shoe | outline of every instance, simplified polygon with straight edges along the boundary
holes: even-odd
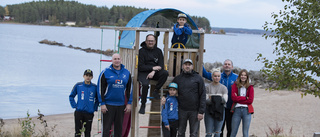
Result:
[[[154,99],[155,99],[159,100],[160,98],[160,97],[159,93],[157,89],[156,88],[153,92],[153,95]]]
[[[139,111],[140,114],[145,114],[145,104],[142,104]]]

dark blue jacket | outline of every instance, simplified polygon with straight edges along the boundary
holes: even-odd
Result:
[[[228,90],[228,100],[226,104],[226,108],[231,109],[231,107],[233,103],[232,99],[231,98],[232,85],[233,85],[236,80],[238,76],[239,75],[235,74],[231,71],[231,72],[228,76],[224,71],[221,75],[220,83],[226,86]],[[212,74],[206,71],[204,67],[203,68],[203,77],[207,79],[212,81]]]
[[[179,120],[178,119],[178,101],[176,96],[169,96],[166,98],[166,102],[164,106],[163,107],[165,108],[163,108],[161,113],[162,117],[162,122],[163,122],[165,126],[169,125],[169,121]]]
[[[120,106],[125,105],[125,100],[127,97],[128,101],[128,105],[132,103],[132,90],[131,85],[132,87],[131,80],[131,76],[130,72],[126,69],[125,70],[125,66],[121,64],[121,69],[117,70],[113,68],[112,63],[109,68],[104,69],[100,74],[98,81],[98,91],[101,95],[102,99],[101,105],[105,105],[106,104],[114,106]]]
[[[69,100],[72,107],[72,108],[76,108],[76,111],[79,111],[92,114],[95,110],[96,112],[99,104],[100,95],[97,92],[97,85],[91,82],[90,84],[85,84],[85,82],[79,82],[75,84],[69,96]],[[74,98],[75,98],[76,94],[78,98],[76,103]]]
[[[192,34],[192,30],[190,26],[186,23],[185,23],[183,28],[179,28],[179,23],[176,23],[173,28],[174,32],[171,42],[172,42],[172,45],[176,43],[183,43],[181,44],[185,45],[188,39],[188,35],[191,35]]]

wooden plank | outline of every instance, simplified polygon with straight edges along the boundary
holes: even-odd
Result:
[[[199,52],[199,49],[179,49],[175,48],[171,48],[167,50],[170,52]]]
[[[136,30],[143,31],[152,31],[167,32],[173,32],[173,29],[169,28],[158,28],[142,27],[116,27],[104,26],[100,26],[101,29],[105,29],[120,30],[120,31],[123,30],[127,30],[138,31]],[[205,31],[203,30],[192,30],[192,33],[205,33]]]
[[[199,62],[200,64],[198,66],[198,70],[200,71],[198,71],[201,76],[202,76],[202,71],[203,61],[204,47],[204,33],[202,33],[201,35],[200,33],[200,38],[199,47],[200,45],[199,50]]]
[[[175,76],[179,75],[181,71],[181,56],[182,56],[181,52],[177,52],[176,61],[176,66],[173,66],[176,68],[176,72]]]
[[[169,55],[169,76],[173,76],[173,64],[174,56],[174,52],[170,52]]]
[[[169,38],[169,33],[167,30],[164,35],[164,44],[163,42],[164,46],[163,52],[164,54],[164,66],[165,68],[163,69],[168,70],[168,64],[169,66],[168,61],[168,52]]]

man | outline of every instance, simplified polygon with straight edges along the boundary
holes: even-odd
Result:
[[[220,136],[223,137],[223,132],[225,124],[226,124],[227,130],[227,137],[230,137],[231,133],[231,128],[232,114],[234,114],[230,112],[233,102],[231,98],[231,88],[233,84],[236,80],[238,76],[239,75],[235,74],[232,72],[233,68],[233,62],[229,59],[228,59],[224,61],[223,68],[223,73],[221,74],[221,78],[220,83],[226,86],[228,90],[228,99],[225,110],[225,120],[222,127],[222,132]],[[212,77],[211,73],[207,72],[203,66],[203,77],[205,77],[207,79],[212,81]]]
[[[153,92],[153,97],[156,99],[160,99],[159,92],[159,91],[163,85],[166,81],[168,76],[168,72],[164,69],[164,59],[162,51],[156,45],[156,39],[154,35],[150,34],[146,36],[146,40],[145,41],[141,43],[142,48],[139,51],[138,72],[138,78],[142,86],[141,105],[139,112],[141,114],[145,114],[145,105],[149,87],[149,81],[152,80],[157,80],[158,82],[155,87],[155,89]]]
[[[193,64],[192,60],[188,59],[187,59],[183,61],[182,69],[183,67],[183,72],[179,75],[174,78],[173,82],[178,84],[178,110],[179,120],[178,137],[184,137],[185,135],[186,128],[187,124],[187,121],[189,121],[190,127],[190,137],[194,137],[198,136],[198,133],[200,122],[203,118],[203,113],[204,115],[206,105],[205,102],[206,98],[206,94],[204,82],[202,78],[198,73],[193,70]]]
[[[114,137],[122,137],[122,125],[124,116],[124,112],[129,113],[131,110],[132,97],[131,84],[131,75],[130,73],[121,62],[120,54],[113,54],[112,59],[112,63],[109,68],[104,69],[101,73],[98,80],[98,90],[101,94],[102,100],[101,104],[102,118],[103,125],[102,126],[102,133],[103,137],[110,137],[110,130],[113,123],[114,125]],[[129,100],[125,106],[126,99]]]
[[[69,100],[72,107],[76,109],[74,113],[75,129],[75,135],[76,137],[80,137],[81,135],[80,128],[81,130],[83,126],[86,130],[85,131],[85,137],[90,137],[91,130],[93,117],[94,117],[94,111],[98,111],[97,110],[100,100],[100,94],[97,93],[97,85],[91,82],[92,78],[93,78],[93,74],[92,70],[88,69],[84,71],[83,79],[84,77],[84,82],[79,82],[75,84],[69,96]],[[76,102],[74,98],[76,97],[74,96],[78,96],[77,103]]]

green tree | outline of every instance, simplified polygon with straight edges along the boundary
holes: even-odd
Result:
[[[277,57],[275,60],[270,60],[260,54],[258,55],[257,60],[264,63],[265,69],[261,70],[268,80],[275,81],[279,86],[269,88],[269,90],[277,90],[279,89],[300,90],[305,92],[301,95],[314,94],[316,97],[320,95],[319,88],[320,90],[320,83],[319,79],[320,75],[320,32],[319,34],[320,28],[319,24],[320,22],[320,0],[281,0],[284,2],[288,2],[288,4],[284,6],[284,10],[280,10],[278,14],[272,12],[273,23],[265,22],[264,28],[266,31],[270,31],[275,35],[264,35],[265,38],[275,38],[276,40],[274,44],[275,48],[273,52]]]

